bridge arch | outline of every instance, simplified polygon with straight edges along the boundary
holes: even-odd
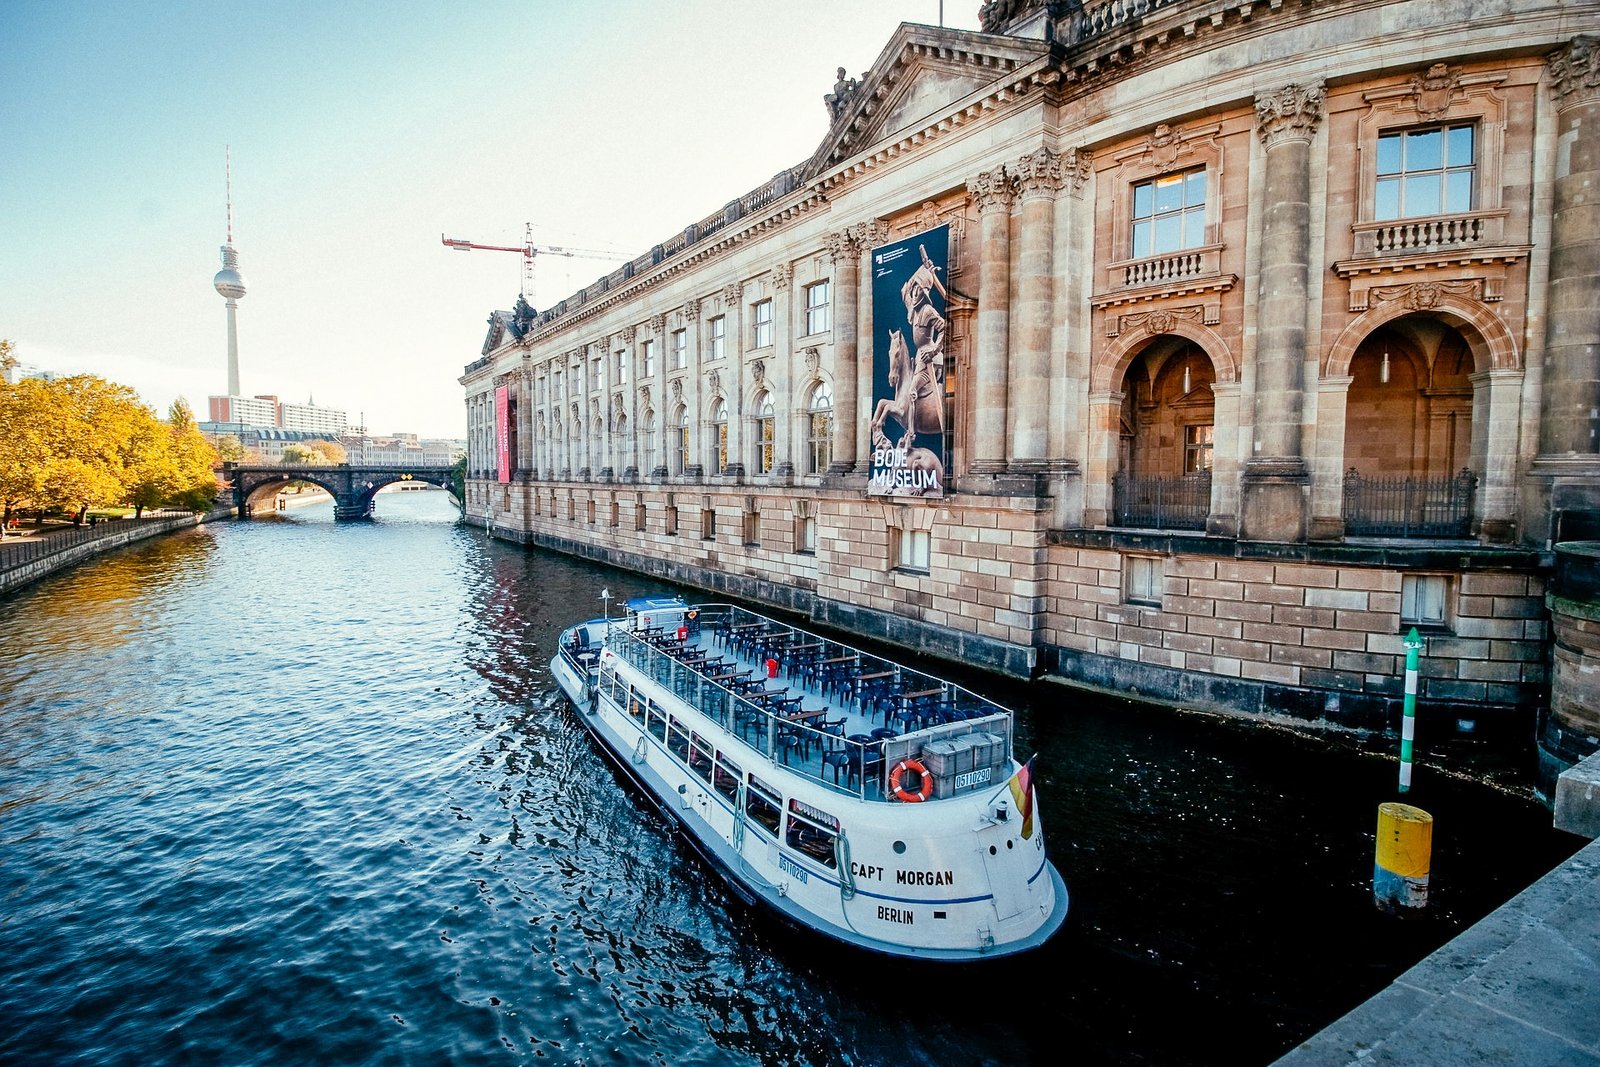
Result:
[[[294,465],[252,466],[224,464],[224,475],[232,482],[234,501],[240,518],[248,518],[263,499],[291,481],[304,481],[318,486],[334,496],[336,520],[358,520],[371,518],[374,495],[385,486],[405,481],[423,482],[451,490],[451,467],[368,466],[347,464],[333,465]]]

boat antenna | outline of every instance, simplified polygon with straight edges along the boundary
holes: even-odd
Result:
[[[609,603],[614,598],[608,587],[601,589],[599,597],[603,601],[605,618],[609,621]]]

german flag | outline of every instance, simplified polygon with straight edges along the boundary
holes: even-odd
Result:
[[[1030,839],[1033,832],[1034,794],[1031,771],[1033,756],[1010,778],[1009,787],[1014,803],[1022,818],[1021,836],[1025,839]]]

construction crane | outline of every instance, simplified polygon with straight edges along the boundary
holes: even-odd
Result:
[[[520,246],[505,246],[482,244],[463,239],[450,238],[441,233],[441,242],[446,246],[460,251],[481,250],[512,252],[521,254],[523,259],[521,296],[531,308],[532,304],[535,259],[541,255],[552,255],[573,258],[601,259],[613,261],[627,260],[633,257],[612,251],[549,245],[534,245],[532,237],[531,223],[525,226],[525,242]]]

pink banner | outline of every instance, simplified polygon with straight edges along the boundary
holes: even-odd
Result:
[[[498,386],[495,391],[496,443],[498,478],[499,484],[508,484],[511,479],[509,408],[508,386]]]

